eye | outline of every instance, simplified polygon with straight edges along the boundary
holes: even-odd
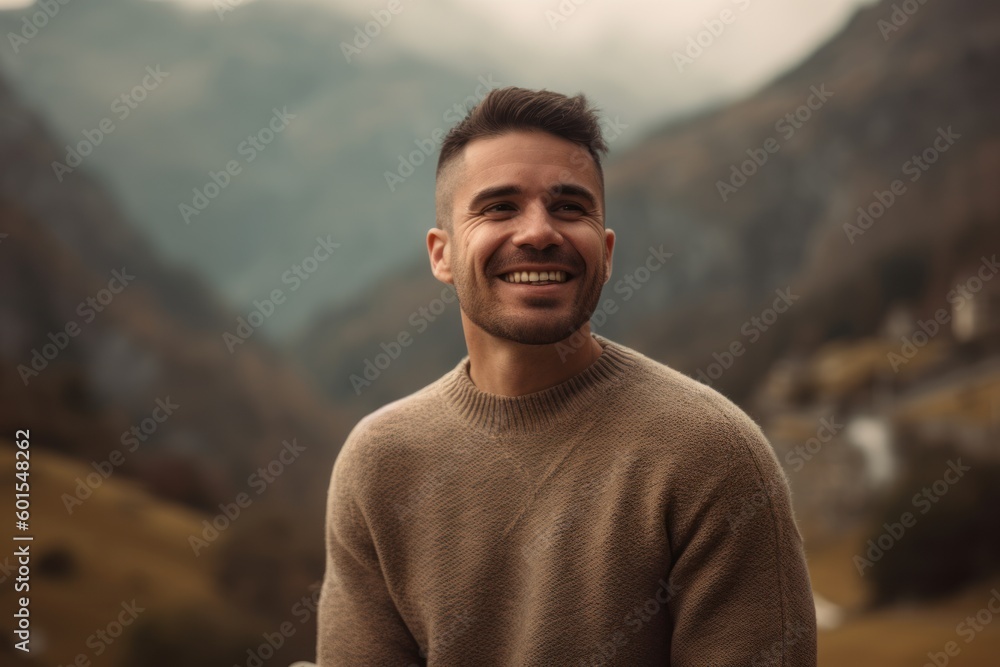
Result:
[[[578,204],[574,203],[562,203],[557,208],[571,207],[571,208],[581,212],[585,211],[584,207]]]
[[[512,204],[502,202],[495,204],[489,206],[483,210],[484,213],[493,211],[498,210],[497,207],[508,207],[511,211],[513,208]]]

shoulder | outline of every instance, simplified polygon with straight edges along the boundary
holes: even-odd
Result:
[[[638,357],[629,378],[622,385],[624,395],[615,409],[634,412],[626,427],[641,441],[644,454],[652,467],[662,471],[669,483],[667,493],[672,498],[677,520],[695,522],[701,507],[717,502],[735,517],[749,498],[757,498],[761,491],[779,505],[787,504],[788,481],[775,452],[759,425],[743,410],[720,392],[664,364],[635,353]]]
[[[619,409],[630,414],[633,427],[654,438],[668,443],[673,446],[695,448],[700,457],[727,458],[739,455],[773,456],[773,450],[757,423],[743,410],[723,394],[667,365],[629,348],[623,348],[633,359],[631,371],[621,386]]]
[[[431,441],[438,429],[449,427],[445,423],[448,414],[439,391],[440,385],[450,373],[413,393],[384,405],[360,419],[347,435],[337,456],[333,475],[350,473],[354,477],[363,477],[385,471],[387,465],[397,465],[406,461],[407,452],[411,451],[416,443]]]

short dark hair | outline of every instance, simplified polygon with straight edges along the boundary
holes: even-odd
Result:
[[[603,193],[604,179],[600,155],[608,153],[608,147],[603,137],[596,110],[582,92],[572,97],[544,89],[534,90],[509,86],[491,90],[482,101],[468,112],[467,116],[449,131],[442,144],[436,171],[436,179],[440,179],[446,167],[457,158],[468,143],[476,138],[499,136],[510,132],[524,130],[539,130],[570,141],[586,149],[594,161]],[[439,210],[438,226],[444,227],[440,218],[444,212]]]

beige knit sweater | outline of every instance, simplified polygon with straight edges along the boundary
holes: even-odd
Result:
[[[815,611],[801,540],[791,510],[787,481],[768,442],[754,422],[721,394],[627,347],[594,334],[604,351],[588,369],[555,387],[520,397],[504,397],[479,391],[468,376],[468,356],[436,382],[365,417],[350,433],[333,467],[327,510],[327,564],[318,613],[318,667],[391,666],[455,667],[584,665],[741,667],[765,665],[802,667],[816,665]]]

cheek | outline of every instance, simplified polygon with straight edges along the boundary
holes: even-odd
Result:
[[[568,239],[578,254],[590,263],[599,262],[606,255],[607,251],[604,239],[603,230],[596,230],[589,228],[584,230],[580,230],[566,237]]]
[[[485,273],[490,264],[495,262],[503,253],[503,241],[492,239],[481,239],[473,242],[467,247],[466,258],[466,264],[475,272],[481,274]]]

